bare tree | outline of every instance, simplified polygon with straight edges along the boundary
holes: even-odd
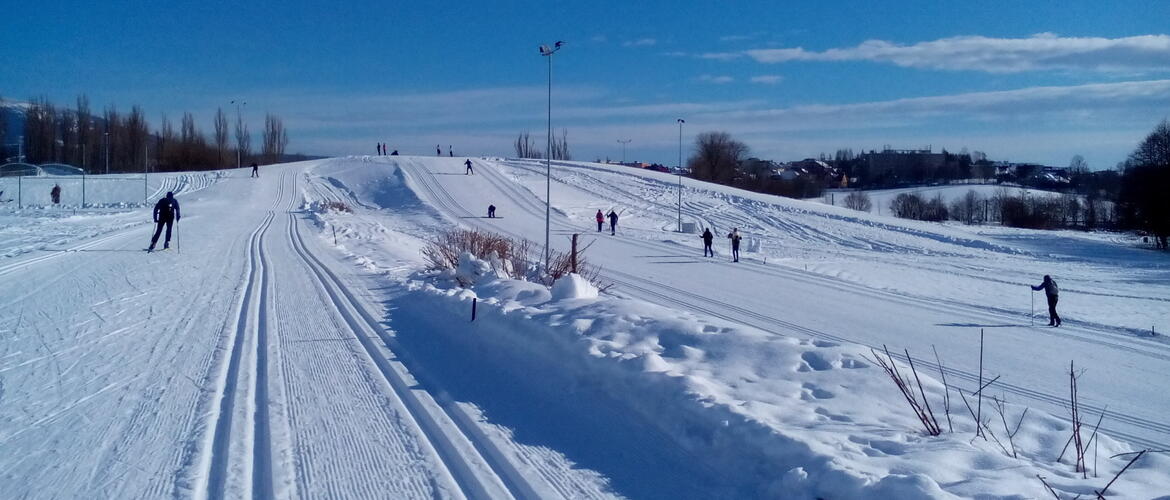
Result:
[[[1075,175],[1079,175],[1087,173],[1089,170],[1089,166],[1082,155],[1077,154],[1072,157],[1068,167],[1070,174]]]
[[[514,144],[515,152],[518,158],[542,158],[543,155],[532,140],[528,131],[523,133],[519,134]]]
[[[279,162],[283,154],[288,141],[287,134],[280,118],[270,114],[266,114],[265,121],[265,127],[263,135],[263,144],[262,155],[266,163],[274,163]]]
[[[745,144],[733,139],[727,132],[703,132],[695,140],[695,155],[690,158],[688,165],[696,179],[713,181],[723,184],[730,184],[734,178],[740,161],[748,154],[749,149]]]
[[[243,121],[238,115],[235,130],[236,148],[240,158],[246,158],[250,156],[251,138],[247,125]]]
[[[1166,203],[1166,194],[1170,189],[1170,122],[1163,120],[1139,145],[1126,162],[1119,200],[1125,219],[1131,226],[1151,232],[1158,247],[1165,250],[1170,248],[1170,204]]]
[[[567,141],[567,129],[562,129],[561,137],[559,139],[554,136],[551,143],[550,157],[554,160],[561,160],[566,161],[571,160],[571,158]]]
[[[217,166],[221,167],[225,166],[229,130],[227,120],[222,108],[217,108],[216,114],[214,120],[214,140],[217,151]]]
[[[869,212],[872,208],[872,202],[868,194],[862,191],[855,191],[848,194],[844,199],[845,207],[855,210],[866,212]]]

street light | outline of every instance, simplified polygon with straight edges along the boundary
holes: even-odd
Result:
[[[616,141],[620,143],[621,143],[623,147],[622,165],[623,164],[624,165],[626,161],[626,145],[632,141],[632,139],[620,140],[620,139]]]
[[[539,49],[542,56],[548,57],[548,115],[546,142],[546,227],[544,257],[544,270],[547,275],[549,270],[550,256],[550,234],[551,192],[551,93],[552,71],[552,55],[558,51],[564,43],[563,41],[556,41],[551,49],[546,45],[540,45]]]
[[[678,160],[678,231],[682,233],[681,216],[681,206],[682,184],[682,127],[685,122],[685,119],[678,118],[677,122],[679,126],[679,137]]]
[[[235,105],[237,113],[237,127],[236,125],[237,133],[237,169],[241,168],[241,152],[242,146],[239,135],[242,133],[241,105],[246,106],[247,103],[243,101],[233,100],[229,102]]]

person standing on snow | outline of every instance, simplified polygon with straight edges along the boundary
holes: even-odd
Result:
[[[710,228],[706,228],[701,236],[704,243],[704,257],[708,256],[713,257],[714,255],[712,246],[713,242],[713,234],[710,230]]]
[[[1059,290],[1057,285],[1049,275],[1045,275],[1041,284],[1030,288],[1035,291],[1044,290],[1046,295],[1050,318],[1049,326],[1059,327],[1062,321],[1056,311],[1056,306],[1058,302]]]
[[[61,189],[59,185],[55,184],[50,193],[52,204],[59,204],[60,202]]]
[[[158,201],[155,206],[153,212],[153,218],[156,224],[156,230],[147,251],[153,251],[164,226],[166,226],[166,237],[164,243],[164,249],[168,249],[171,236],[173,223],[180,220],[180,207],[172,192],[167,192],[166,196]]]
[[[488,210],[488,217],[491,218],[495,218],[495,213],[496,207],[493,205],[489,205]]]
[[[257,178],[259,177],[258,172],[258,167],[257,163],[253,162],[251,165],[252,170],[251,175],[251,177],[255,177]]]
[[[733,231],[726,236],[731,240],[733,259],[734,263],[739,261],[739,250],[740,244],[742,237],[738,232],[738,228],[733,228]]]
[[[595,217],[597,225],[597,231],[600,232],[603,230],[603,224],[605,220],[605,217],[602,211],[598,210]]]
[[[448,151],[449,157],[453,157],[453,152],[452,147],[450,144],[448,147]]]
[[[616,227],[618,220],[619,214],[612,209],[608,215],[610,222],[611,235],[616,235]]]
[[[441,147],[440,145],[436,145],[436,154],[437,156],[441,156]]]
[[[466,159],[465,164],[466,168],[465,175],[469,175],[474,174],[473,168],[472,167],[472,163],[470,159]]]

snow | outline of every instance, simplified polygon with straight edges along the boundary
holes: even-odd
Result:
[[[10,497],[205,498],[270,497],[427,498],[1040,498],[1049,496],[1037,474],[1065,496],[1092,495],[1126,464],[1130,450],[1170,448],[1163,387],[1170,372],[1170,345],[1147,332],[1170,329],[1167,258],[1119,235],[933,224],[895,219],[684,180],[682,217],[721,236],[735,226],[760,245],[737,263],[702,255],[698,235],[677,233],[677,176],[620,167],[572,162],[553,162],[551,241],[562,252],[578,232],[605,292],[579,275],[567,275],[552,286],[506,278],[497,256],[462,255],[456,270],[429,271],[419,250],[438,233],[457,226],[544,242],[544,164],[526,160],[477,159],[475,175],[463,175],[463,158],[357,156],[265,167],[256,180],[246,170],[158,176],[178,193],[184,212],[176,251],[142,254],[150,229],[148,207],[29,208],[0,205],[0,278],[13,285],[0,288],[0,483]],[[884,344],[908,371],[903,349],[909,350],[944,433],[928,437],[893,384],[872,361]],[[1074,472],[1068,456],[1055,460],[1068,436],[1068,362],[1086,369],[1078,384],[1085,428],[1106,414],[1087,456],[1088,478]],[[1170,493],[1170,459],[1158,453],[1144,455],[1109,489],[1109,497],[1150,498]],[[1060,282],[1063,328],[1032,327],[1024,292],[1045,273]],[[980,333],[985,336],[982,380],[1000,376],[984,394],[981,410],[998,441],[975,437],[974,424],[955,392],[979,387]],[[613,208],[622,213],[617,236],[596,232],[592,214]],[[1003,420],[1014,424],[1028,410],[1012,442],[1006,442],[991,396],[1007,398]],[[941,410],[945,393],[932,348],[937,348],[950,387],[952,432]],[[326,209],[328,202],[343,203],[352,211]],[[489,203],[501,218],[483,217]]]

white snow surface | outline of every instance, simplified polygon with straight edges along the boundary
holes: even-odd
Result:
[[[567,251],[570,233],[580,233],[606,291],[573,274],[550,286],[505,278],[499,260],[463,255],[454,271],[428,272],[420,250],[433,235],[458,226],[544,242],[544,165],[535,161],[474,159],[476,175],[463,175],[463,158],[357,156],[265,167],[259,180],[242,170],[168,177],[184,208],[173,251],[143,254],[151,229],[147,207],[0,209],[0,419],[0,496],[15,498],[302,498],[1051,498],[1037,474],[1064,497],[1093,496],[1127,463],[1133,450],[1170,448],[1169,399],[1170,347],[1158,332],[1169,330],[1170,268],[1165,254],[1142,250],[1125,236],[930,224],[895,219],[684,180],[681,221],[714,228],[720,244],[717,258],[703,258],[698,235],[678,233],[677,176],[587,163],[552,162],[551,243]],[[929,437],[870,350],[887,344],[905,375],[908,349],[944,434]],[[1155,452],[1138,459],[1107,491],[1110,499],[1170,496],[1170,458]],[[1075,361],[1086,441],[1102,411],[1106,415],[1087,453],[1088,477],[1074,471],[1069,452],[1056,460],[1070,434],[1068,373]],[[1045,273],[1060,282],[1063,328],[1043,327],[1043,297],[1028,290]],[[735,226],[760,248],[729,263],[724,235]],[[977,407],[995,437],[979,438],[957,388]],[[595,231],[593,213],[620,211],[617,236]],[[945,390],[932,347],[943,361],[950,395],[950,424],[943,414]],[[979,404],[970,394],[997,375]],[[1007,398],[1002,420],[989,399]],[[986,336],[980,378],[979,332]],[[496,204],[498,218],[485,218],[487,205]],[[1011,441],[1004,433],[1024,417]],[[1028,315],[1035,297],[1036,327]]]

